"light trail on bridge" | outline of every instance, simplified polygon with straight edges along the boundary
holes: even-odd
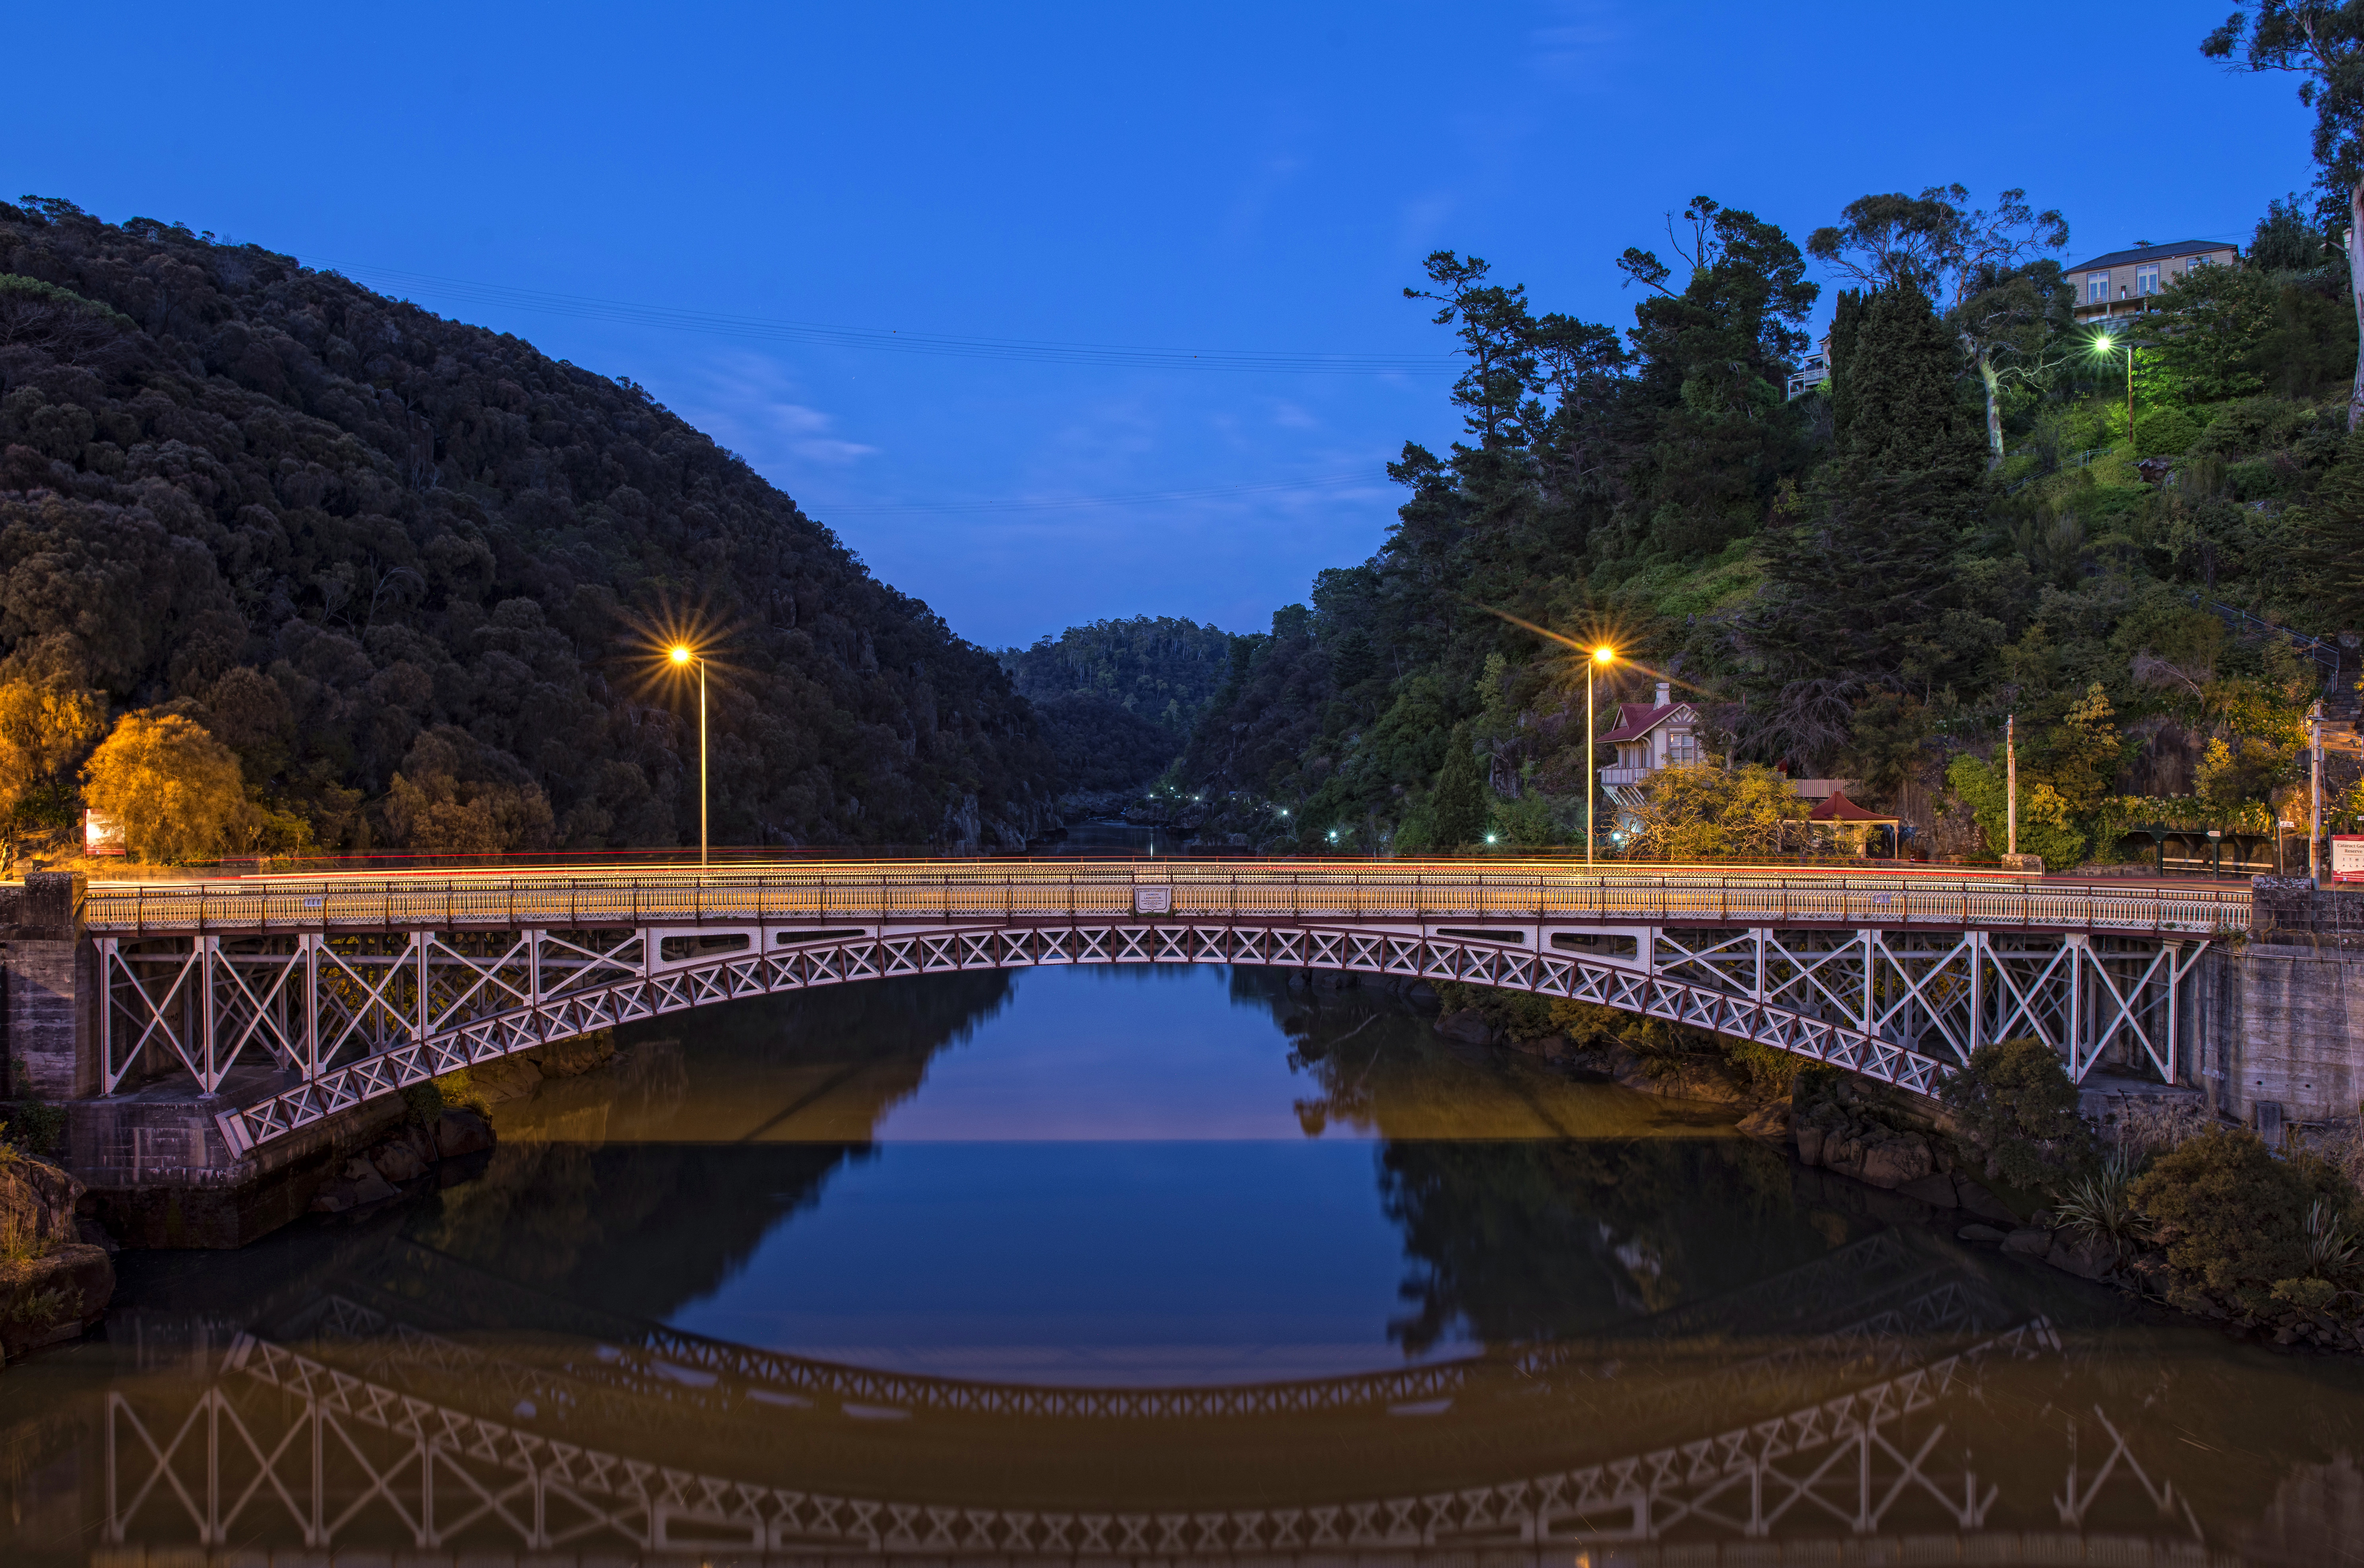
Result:
[[[2033,1035],[2060,1052],[2079,1080],[2112,1051],[2177,1082],[2191,1037],[2189,977],[2212,941],[2248,925],[2247,893],[1986,876],[1597,870],[1550,862],[1073,860],[809,861],[766,867],[216,880],[92,886],[81,911],[105,990],[96,1033],[103,1095],[185,1072],[196,1094],[232,1102],[214,1113],[223,1168],[264,1145],[428,1078],[588,1031],[724,1001],[902,975],[1074,963],[1245,963],[1468,984],[1567,998],[1758,1042],[1928,1095],[1982,1043]]]

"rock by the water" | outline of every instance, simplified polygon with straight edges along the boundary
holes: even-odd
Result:
[[[1761,1106],[1737,1124],[1737,1130],[1744,1135],[1778,1144],[1788,1142],[1790,1127],[1790,1113],[1788,1104],[1777,1102]]]
[[[2000,1243],[2007,1240],[2007,1232],[1993,1226],[1982,1223],[1973,1223],[1961,1227],[1957,1232],[1957,1238],[1964,1240],[1984,1243]]]
[[[6,1160],[0,1162],[0,1252],[77,1240],[74,1209],[84,1189],[83,1184],[61,1167],[41,1159],[7,1150]]]
[[[9,1358],[80,1336],[100,1320],[116,1282],[109,1254],[99,1246],[71,1241],[52,1244],[33,1258],[0,1261],[0,1349]]]
[[[2002,1245],[2004,1252],[2041,1258],[2052,1249],[2052,1232],[2042,1228],[2024,1227],[2012,1231],[2003,1238]]]
[[[2091,1235],[2075,1236],[2064,1231],[2057,1234],[2045,1260],[2057,1267],[2088,1279],[2098,1280],[2115,1270],[2118,1261],[2115,1249],[2105,1238]]]
[[[443,1112],[435,1128],[435,1141],[439,1155],[445,1159],[459,1158],[492,1148],[496,1138],[489,1122],[476,1112],[464,1108],[452,1108]]]
[[[1442,1014],[1433,1025],[1437,1033],[1464,1043],[1483,1045],[1493,1039],[1493,1030],[1476,1008],[1464,1008]]]
[[[116,1280],[106,1247],[85,1239],[74,1207],[84,1191],[82,1184],[61,1167],[9,1149],[0,1162],[0,1351],[11,1357],[80,1335],[101,1319]]]

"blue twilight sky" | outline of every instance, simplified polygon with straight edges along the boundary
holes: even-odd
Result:
[[[929,600],[961,634],[995,647],[1107,615],[1176,614],[1252,631],[1324,566],[1360,560],[1379,541],[1397,499],[1381,469],[1408,437],[1439,447],[1458,432],[1434,366],[1450,344],[1400,293],[1433,248],[1475,251],[1545,307],[1628,326],[1632,304],[1610,261],[1625,245],[1663,246],[1663,213],[1701,192],[1805,233],[1861,193],[1960,180],[1982,198],[2012,184],[2067,211],[2078,257],[2136,240],[2246,237],[2269,196],[2307,183],[2306,121],[2289,78],[2231,76],[2195,48],[2229,0],[2169,0],[2115,18],[2044,0],[1975,5],[1592,3],[1059,5],[484,5],[10,6],[0,192],[63,196],[108,219],[150,216],[270,246],[645,386],[778,483],[898,587]],[[1360,359],[1377,369],[1228,368],[1034,350],[920,353],[779,329],[784,322],[957,339]]]

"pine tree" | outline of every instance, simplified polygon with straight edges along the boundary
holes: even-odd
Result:
[[[1439,773],[1431,807],[1435,844],[1445,850],[1474,845],[1483,841],[1489,816],[1487,791],[1473,753],[1466,745],[1455,744]]]
[[[1876,291],[1864,301],[1845,358],[1834,355],[1835,395],[1846,406],[1845,431],[1824,477],[1819,516],[1767,540],[1768,569],[1776,589],[1767,611],[1745,630],[1764,673],[1784,683],[1820,682],[1829,701],[1867,686],[1912,684],[1927,629],[1948,602],[1951,553],[1978,512],[1984,449],[1979,411],[1962,394],[1962,356],[1957,344],[1917,290],[1901,286]]]

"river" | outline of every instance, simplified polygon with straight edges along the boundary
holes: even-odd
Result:
[[[616,1064],[497,1108],[500,1147],[448,1185],[369,1213],[310,1218],[239,1253],[128,1253],[104,1333],[0,1373],[0,1560],[11,1564],[753,1562],[770,1558],[1627,1563],[1854,1562],[2364,1562],[2364,1368],[2242,1344],[2061,1273],[1953,1240],[1952,1222],[1735,1135],[1729,1112],[1649,1097],[1436,1035],[1420,1010],[1383,989],[1316,989],[1281,971],[1141,965],[931,976],[737,1004],[621,1032]]]

